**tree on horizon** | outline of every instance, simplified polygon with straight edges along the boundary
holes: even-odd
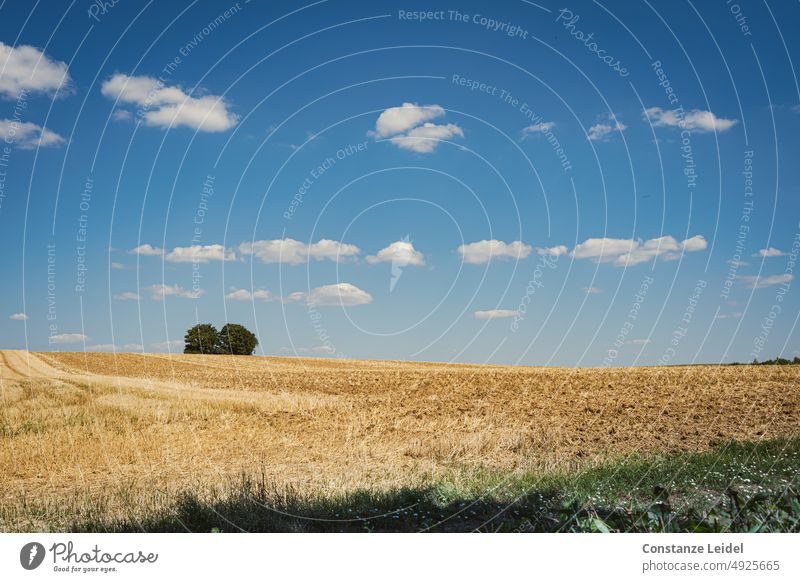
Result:
[[[186,334],[184,340],[185,341],[184,354],[212,354],[217,353],[219,339],[219,335],[215,327],[212,324],[205,323],[198,324],[189,329]]]
[[[252,355],[258,344],[258,340],[255,335],[243,326],[239,324],[227,323],[220,331],[218,336],[217,351],[222,354],[239,355]]]

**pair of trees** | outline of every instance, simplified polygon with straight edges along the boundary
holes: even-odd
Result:
[[[196,325],[188,330],[184,339],[185,343],[184,354],[218,354],[241,355],[252,355],[258,343],[256,336],[242,325],[236,324],[227,324],[218,332],[213,325],[207,323]]]

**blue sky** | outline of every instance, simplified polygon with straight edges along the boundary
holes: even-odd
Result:
[[[800,22],[800,9],[792,3],[589,3],[471,2],[252,2],[53,3],[5,2],[0,6],[0,235],[3,247],[1,347],[41,350],[181,351],[184,331],[196,322],[239,322],[258,332],[260,354],[593,366],[739,361],[800,354],[795,261],[800,242],[797,160],[800,95],[794,64],[800,57],[792,32]]]

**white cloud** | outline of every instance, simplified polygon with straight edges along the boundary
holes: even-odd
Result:
[[[685,240],[681,244],[684,251],[690,252],[694,252],[704,250],[707,248],[707,242],[703,236],[699,235],[696,235]]]
[[[155,78],[144,76],[130,76],[123,74],[116,74],[102,84],[101,92],[107,97],[139,106],[146,124],[164,128],[186,126],[199,131],[220,132],[229,130],[238,123],[239,117],[228,110],[228,105],[223,98],[212,95],[196,96],[188,95],[178,86],[168,86]]]
[[[388,246],[378,251],[375,255],[366,256],[366,262],[370,264],[375,264],[385,262],[400,266],[424,266],[425,263],[423,254],[415,249],[411,241],[401,240],[392,243]]]
[[[251,301],[256,300],[271,301],[275,299],[275,296],[270,292],[268,290],[260,289],[253,291],[241,288],[232,288],[230,292],[225,295],[225,299],[236,301]]]
[[[588,239],[574,248],[571,254],[575,259],[590,259],[600,263],[613,262],[615,266],[631,266],[646,262],[656,257],[660,257],[664,260],[676,260],[681,257],[683,252],[694,252],[703,250],[708,246],[703,236],[697,235],[680,242],[671,236],[664,236],[644,241],[631,239],[595,238]]]
[[[459,246],[457,250],[461,255],[464,262],[471,264],[480,264],[485,263],[493,259],[524,259],[529,256],[533,249],[531,246],[524,244],[520,241],[516,241],[509,243],[493,239],[491,240],[484,240]]]
[[[299,292],[293,292],[286,296],[281,299],[283,303],[290,303],[294,302],[301,301],[307,296],[304,292],[297,291]]]
[[[381,138],[405,132],[423,123],[444,115],[445,111],[441,106],[437,105],[420,106],[408,102],[399,107],[394,107],[387,109],[381,113],[376,122],[375,131],[370,133],[378,138]]]
[[[311,130],[305,131],[306,137],[305,141],[301,144],[291,143],[289,145],[290,149],[297,150],[313,141],[321,139],[319,135]],[[270,126],[267,131],[268,133],[272,133],[276,130],[276,126]]]
[[[112,119],[116,121],[131,121],[135,118],[131,112],[124,109],[115,109],[112,113]]]
[[[552,247],[546,248],[537,247],[536,252],[540,255],[556,256],[557,257],[565,254],[568,252],[568,248],[563,245],[559,245]]]
[[[13,314],[9,316],[9,319],[16,321],[22,321],[27,320],[29,319],[27,315],[26,314],[22,312],[18,312]]]
[[[239,251],[245,255],[254,255],[265,263],[283,263],[295,265],[305,263],[310,259],[319,260],[330,260],[336,262],[340,262],[356,256],[361,251],[357,246],[327,239],[323,239],[310,245],[296,240],[287,238],[288,239],[261,240],[248,243],[242,243],[239,247]]]
[[[64,333],[49,336],[49,342],[55,344],[63,344],[83,342],[89,340],[90,338],[84,334],[76,333]]]
[[[727,259],[726,263],[731,266],[738,269],[738,267],[743,266],[749,266],[752,264],[751,263],[739,260],[731,259]]]
[[[178,285],[157,284],[144,288],[151,293],[151,298],[155,300],[162,300],[168,296],[174,296],[183,298],[196,299],[205,294],[205,292],[202,288],[195,291],[186,289]]]
[[[307,304],[321,306],[337,305],[345,306],[351,306],[362,305],[371,303],[373,299],[370,294],[349,283],[339,283],[314,288],[306,297]]]
[[[738,319],[742,317],[743,316],[743,312],[734,312],[732,313],[722,314],[718,314],[715,318],[719,320],[732,319]]]
[[[237,258],[233,250],[225,249],[223,245],[218,244],[204,245],[193,245],[186,247],[177,247],[165,254],[165,250],[148,244],[143,244],[128,251],[130,254],[138,254],[144,256],[164,256],[166,261],[176,263],[205,263],[218,260],[223,261],[232,261]]]
[[[7,144],[12,144],[21,149],[34,149],[38,147],[57,147],[62,145],[66,142],[65,138],[50,130],[30,122],[20,122],[9,119],[0,119],[0,139],[4,140]]]
[[[597,287],[584,287],[583,290],[586,294],[597,294],[602,292],[602,289]]]
[[[780,257],[785,256],[788,254],[776,248],[769,247],[764,249],[760,249],[758,252],[753,254],[752,256],[757,257]]]
[[[557,125],[553,122],[542,122],[540,123],[532,124],[522,129],[523,138],[526,137],[537,134],[543,134],[548,132]]]
[[[176,247],[165,256],[165,260],[169,262],[182,263],[206,263],[210,261],[232,261],[236,259],[235,253],[231,250],[226,250],[223,245],[216,244],[210,245],[194,245],[187,247]]]
[[[646,345],[651,343],[651,339],[633,339],[623,342],[627,345]]]
[[[125,301],[132,300],[138,301],[140,298],[138,294],[134,292],[124,292],[122,293],[116,294],[112,297],[117,300],[121,300]]]
[[[311,347],[311,351],[315,353],[332,354],[335,352],[335,347],[328,345],[321,345],[317,346]]]
[[[629,239],[599,238],[590,238],[582,243],[576,245],[571,254],[574,259],[593,259],[597,262],[608,262],[613,260],[619,256],[628,253],[638,245],[637,241]]]
[[[170,340],[162,342],[158,342],[151,344],[152,347],[161,350],[173,352],[176,351],[182,351],[185,346],[184,340]]]
[[[50,59],[40,50],[32,46],[24,45],[13,47],[0,42],[0,94],[8,98],[16,99],[22,91],[36,92],[50,94],[55,93],[59,88],[64,89],[70,82],[66,63]]]
[[[659,107],[653,107],[645,110],[644,115],[645,119],[650,121],[654,127],[681,127],[692,131],[703,132],[725,132],[738,123],[736,119],[726,119],[718,117],[712,112],[695,109],[682,113],[681,109],[665,110]],[[681,118],[683,121],[681,126]]]
[[[590,126],[587,138],[592,141],[606,141],[614,131],[622,132],[628,127],[621,122],[615,120],[613,116],[609,114],[609,121],[606,123],[600,123]]]
[[[742,281],[748,288],[755,289],[765,288],[774,285],[785,284],[794,280],[794,276],[790,274],[780,274],[782,275],[760,276],[738,276],[737,278]]]
[[[628,252],[618,256],[614,260],[615,266],[631,266],[647,262],[656,257],[661,257],[666,260],[674,260],[680,257],[680,250],[681,246],[675,238],[670,236],[664,236],[642,242],[636,240],[636,245]],[[695,244],[693,242],[691,250],[700,250],[694,248]]]
[[[129,268],[129,266],[122,263],[117,262],[113,262],[111,263],[111,267],[112,269],[121,270],[125,270]]]
[[[438,105],[430,105],[422,106],[406,102],[402,106],[389,108],[381,113],[376,122],[375,131],[369,131],[369,135],[377,139],[388,138],[390,142],[399,147],[419,153],[430,153],[443,141],[464,136],[463,131],[460,127],[454,124],[438,125],[429,121],[445,115],[445,109]]]
[[[292,348],[286,347],[288,346],[284,346],[279,349],[280,353],[293,354],[295,355],[309,353],[310,349],[306,347],[293,346]]]
[[[438,125],[430,123],[426,123],[423,125],[412,129],[405,134],[396,136],[390,138],[390,142],[401,148],[413,151],[419,153],[430,153],[438,146],[441,141],[445,141],[457,136],[462,138],[464,135],[462,129],[454,124]]]
[[[90,345],[86,347],[86,351],[109,352],[114,352],[119,351],[119,347],[114,344],[93,344],[95,345]]]
[[[477,319],[485,320],[487,319],[504,318],[508,318],[517,316],[519,312],[514,310],[502,309],[494,309],[496,310],[475,311],[473,315]]]
[[[141,351],[144,349],[143,348],[142,344],[136,343],[127,343],[122,346],[124,350],[135,351]]]
[[[144,256],[162,256],[164,253],[163,249],[155,247],[149,244],[143,244],[127,251],[131,254],[136,254]]]

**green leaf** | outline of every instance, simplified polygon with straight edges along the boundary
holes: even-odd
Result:
[[[610,529],[604,521],[598,517],[594,517],[592,520],[592,524],[595,530],[599,531],[603,533],[610,533]]]

